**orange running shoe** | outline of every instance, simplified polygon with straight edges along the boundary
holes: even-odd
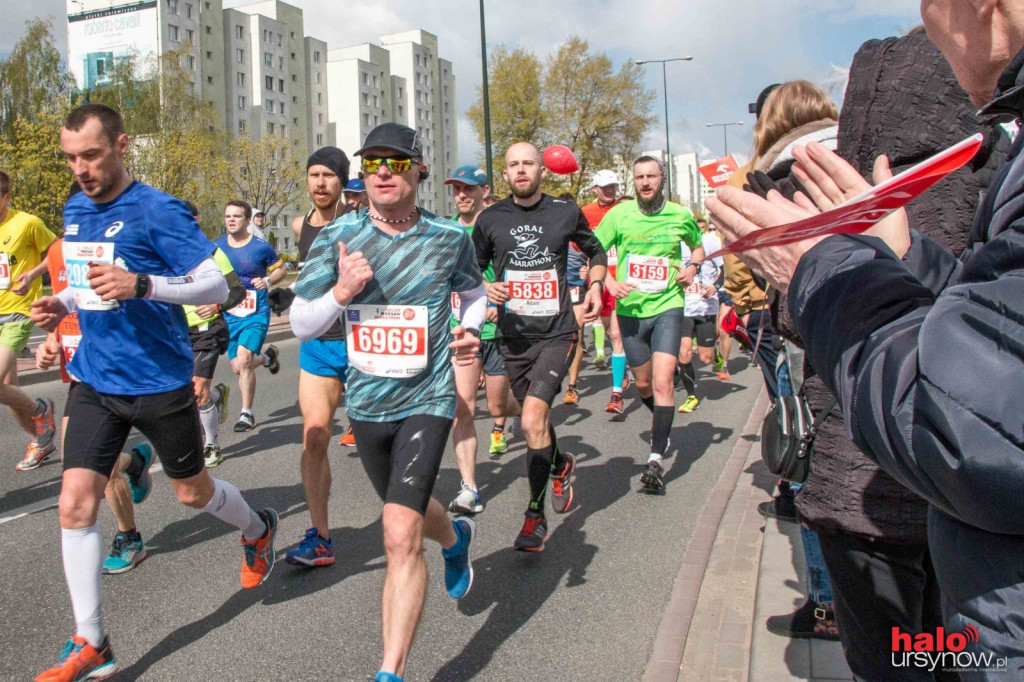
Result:
[[[34,424],[36,435],[34,441],[45,446],[51,444],[55,437],[56,433],[53,401],[49,399],[37,399],[37,403],[44,408],[41,414],[33,414],[32,419]]]
[[[609,402],[605,409],[606,412],[616,414],[622,414],[624,409],[622,395],[619,393],[613,393]]]
[[[579,393],[577,387],[570,386],[567,391],[563,399],[563,404],[578,404],[579,400]]]
[[[75,682],[79,680],[98,679],[106,678],[114,673],[117,667],[109,642],[109,635],[97,650],[82,637],[75,635],[67,643],[57,665],[43,672],[35,678],[35,682]]]
[[[20,471],[28,471],[37,468],[47,456],[54,452],[56,448],[56,444],[52,440],[45,445],[41,445],[36,442],[30,442],[23,460],[16,464],[16,469]]]
[[[244,555],[241,570],[241,584],[243,588],[254,588],[264,582],[269,575],[275,562],[274,542],[278,523],[278,516],[275,510],[268,508],[257,513],[267,526],[267,530],[262,537],[251,542],[246,542],[243,536],[242,541]]]
[[[730,373],[727,371],[720,371],[722,372],[718,372],[717,376],[718,380],[723,381],[728,381],[730,378]]]
[[[346,447],[355,447],[356,443],[352,427],[349,427],[344,435],[339,439],[339,444]]]

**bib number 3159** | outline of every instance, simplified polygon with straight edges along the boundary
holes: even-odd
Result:
[[[353,367],[366,374],[382,377],[405,378],[417,375],[426,368],[429,360],[428,343],[429,314],[425,306],[377,305],[358,304],[348,306],[345,315],[349,361]]]

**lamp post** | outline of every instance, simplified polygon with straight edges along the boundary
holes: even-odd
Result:
[[[669,124],[667,100],[667,81],[665,64],[669,62],[680,61],[692,61],[693,56],[684,56],[686,57],[673,58],[661,60],[636,60],[636,65],[642,65],[650,63],[660,63],[662,67],[663,77],[664,113],[665,122],[666,150],[667,162],[666,166],[668,193],[667,199],[671,200],[672,194],[672,158],[670,149],[669,134]]]
[[[723,131],[724,150],[724,156],[728,156],[727,129],[730,126],[742,126],[744,122],[738,122],[712,123],[706,123],[706,127],[722,127]]]
[[[485,29],[484,0],[479,0],[480,28],[482,59],[482,83],[485,148],[486,169],[488,185],[493,189],[493,172],[490,119],[489,110],[488,72],[486,38]]]

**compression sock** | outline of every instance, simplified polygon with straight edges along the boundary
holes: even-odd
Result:
[[[603,324],[599,321],[597,321],[592,324],[593,340],[596,354],[602,356],[604,355],[605,330]]]
[[[653,394],[650,396],[645,398],[641,396],[641,400],[646,407],[653,413],[655,409],[654,399]]]
[[[654,406],[653,413],[651,443],[651,452],[658,455],[663,455],[666,449],[676,409],[672,406]]]
[[[98,649],[102,645],[105,638],[101,608],[101,572],[104,556],[103,539],[97,522],[90,527],[75,529],[62,529],[62,555],[65,574],[73,609],[77,634],[87,640],[89,644]]]
[[[611,357],[611,361],[613,385],[613,391],[621,393],[626,370],[626,358],[625,354],[619,354],[613,353]]]
[[[551,464],[551,470],[552,472],[561,470],[564,465],[564,458],[558,447],[557,438],[553,425],[549,424],[549,435],[551,442],[552,453]]]
[[[223,521],[240,529],[246,542],[250,542],[260,538],[267,530],[266,524],[247,503],[237,488],[230,483],[214,478],[215,489],[213,497],[203,510]]]
[[[219,430],[219,417],[215,401],[212,400],[205,405],[200,407],[200,416],[205,437],[205,446],[216,446],[218,442]]]
[[[679,366],[681,374],[681,378],[684,386],[690,395],[696,396],[696,373],[692,363],[680,364]]]
[[[530,489],[530,496],[529,511],[544,514],[544,503],[549,476],[552,468],[552,459],[554,452],[554,443],[550,446],[537,449],[527,447],[528,478]]]

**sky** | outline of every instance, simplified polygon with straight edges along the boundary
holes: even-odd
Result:
[[[766,84],[802,78],[830,88],[835,100],[842,100],[842,70],[848,67],[856,50],[865,40],[903,34],[920,22],[917,0],[616,0],[520,0],[516,2],[485,0],[488,52],[499,44],[531,50],[544,60],[573,34],[588,41],[593,52],[605,52],[617,67],[626,60],[671,58],[693,55],[693,61],[667,64],[669,131],[672,153],[697,151],[703,159],[724,155],[722,128],[707,128],[705,123],[744,122],[728,128],[728,151],[744,155],[751,150],[754,118],[746,109]],[[481,58],[479,4],[477,0],[291,0],[304,10],[305,34],[327,41],[329,49],[377,41],[383,35],[419,28],[439,36],[439,57],[453,62],[458,112],[458,162],[477,163],[480,146],[464,113],[476,99],[481,80]],[[66,0],[5,3],[5,21],[0,24],[0,56],[7,54],[22,32],[25,20],[35,16],[53,16],[60,43],[64,43]],[[665,130],[661,65],[655,64],[644,66],[646,85],[658,95],[653,109],[658,119],[648,134],[645,148],[664,148]],[[225,0],[224,7],[242,7],[248,0]]]

